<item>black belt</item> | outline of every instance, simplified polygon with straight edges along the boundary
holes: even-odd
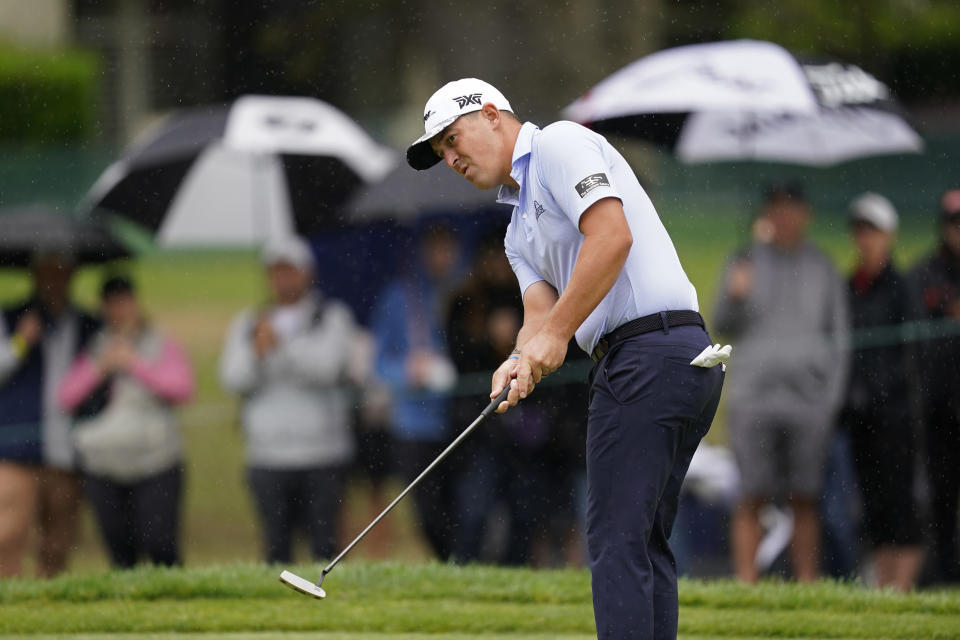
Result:
[[[698,325],[705,328],[704,320],[698,312],[690,310],[678,310],[652,314],[635,319],[621,325],[601,338],[590,356],[596,363],[617,343],[627,338],[654,331],[664,329],[664,319],[667,327],[672,327],[688,325]]]

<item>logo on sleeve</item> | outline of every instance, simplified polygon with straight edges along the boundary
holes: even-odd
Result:
[[[610,183],[605,173],[596,173],[586,177],[575,186],[577,192],[581,198],[583,198],[594,189],[601,186],[605,186],[609,187]]]
[[[533,204],[534,206],[535,214],[538,221],[540,217],[544,213],[545,209],[542,204],[535,200]]]
[[[474,93],[472,94],[452,98],[458,105],[461,110],[469,104],[474,104],[481,105],[481,93]]]

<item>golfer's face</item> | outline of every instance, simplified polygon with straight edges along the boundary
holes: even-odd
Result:
[[[497,165],[498,155],[496,144],[497,140],[489,121],[479,111],[461,117],[430,142],[435,153],[443,159],[447,166],[454,170],[480,189],[489,189],[501,184]]]

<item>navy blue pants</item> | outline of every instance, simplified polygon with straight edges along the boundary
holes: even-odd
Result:
[[[587,536],[596,627],[600,640],[615,640],[675,638],[677,633],[678,599],[675,561],[668,542],[676,514],[681,485],[694,452],[711,425],[719,402],[724,375],[720,366],[707,369],[688,364],[711,342],[708,335],[700,326],[682,326],[634,336],[614,345],[591,372],[587,443],[588,500]]]

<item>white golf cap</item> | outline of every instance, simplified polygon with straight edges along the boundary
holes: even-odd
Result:
[[[315,259],[308,243],[303,239],[297,236],[288,236],[271,239],[265,244],[261,253],[261,260],[264,265],[269,267],[277,264],[284,263],[291,265],[303,270],[313,270],[315,266]]]
[[[441,160],[430,147],[429,141],[435,136],[461,116],[481,109],[484,104],[491,103],[500,110],[513,112],[512,108],[502,93],[487,82],[474,78],[465,78],[450,82],[434,93],[426,103],[423,115],[425,133],[408,147],[406,157],[408,164],[416,170],[427,170]]]
[[[890,233],[896,232],[898,225],[898,216],[894,207],[888,199],[878,193],[868,192],[858,196],[849,206],[849,216],[852,221],[861,221],[866,222],[883,231]]]

